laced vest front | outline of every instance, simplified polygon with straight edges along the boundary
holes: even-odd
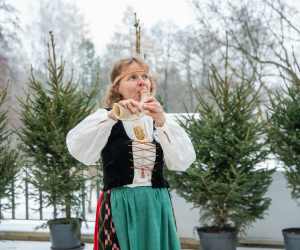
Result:
[[[142,142],[131,140],[128,136],[123,125],[122,121],[119,120],[112,128],[108,141],[106,145],[101,152],[103,171],[103,183],[104,185],[103,190],[107,190],[111,188],[132,184],[134,177],[134,169],[137,168],[141,169],[142,174],[141,178],[145,178],[145,175],[151,176],[152,187],[155,188],[170,187],[163,174],[163,167],[164,163],[163,156],[163,151],[161,145],[154,140],[151,142]],[[153,156],[155,153],[155,163],[147,157],[140,157],[139,152],[143,150],[147,150],[153,152]],[[145,149],[138,146],[141,144],[145,144],[149,145],[149,149]],[[146,164],[141,164],[135,161],[142,158],[145,160]],[[155,165],[152,169],[149,165]],[[153,131],[155,130],[154,123],[153,124]],[[133,155],[135,156],[135,160],[134,160]],[[134,161],[136,164],[134,167]]]

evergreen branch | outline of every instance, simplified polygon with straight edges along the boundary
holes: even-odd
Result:
[[[230,85],[234,74],[235,74],[236,70],[236,67],[235,69],[234,67],[233,72],[230,77],[230,79],[228,85]]]
[[[47,130],[45,126],[43,126],[45,133],[46,138],[49,143],[48,133]]]
[[[55,46],[54,41],[52,33],[52,31],[49,32],[51,37],[51,42],[53,54],[53,58],[54,68],[53,70],[55,74],[54,73],[55,79],[55,81],[57,85],[57,89],[56,87],[57,91],[56,94],[58,95],[59,88],[58,87],[58,81],[59,83],[57,73],[56,61],[55,48]]]
[[[141,29],[139,25],[139,20],[137,20],[136,15],[136,13],[134,13],[135,17],[135,22],[134,26],[136,29],[136,51],[137,55],[140,55],[140,35]]]
[[[8,89],[9,83],[9,78],[7,81],[7,84],[5,88],[1,93],[0,107],[9,99],[6,99]]]
[[[226,29],[226,50],[225,65],[225,86],[227,86],[227,75],[228,61],[228,32]]]
[[[211,190],[206,183],[206,182],[203,175],[201,175],[200,178],[202,179],[203,183],[209,192],[209,193],[213,194],[215,193],[211,191]]]
[[[238,179],[239,179],[239,175],[236,173],[234,168],[232,164],[231,166],[233,171],[236,175],[235,183],[237,183]],[[234,189],[234,184],[233,186],[229,193],[227,197],[225,198],[224,203],[227,201]]]
[[[81,78],[81,74],[79,74],[79,77],[77,82],[75,86],[76,89],[79,83]],[[73,74],[73,68],[72,70],[72,76]]]

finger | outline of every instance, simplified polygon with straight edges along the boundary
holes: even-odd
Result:
[[[124,106],[122,107],[127,108],[126,103],[123,101],[119,101],[119,105]]]
[[[152,106],[161,107],[161,105],[159,103],[155,102],[151,102],[147,103],[144,103],[143,106]]]
[[[156,99],[154,97],[150,97],[148,98],[144,101],[145,103],[148,102],[154,102],[158,103]]]
[[[133,113],[135,113],[135,111],[130,102],[127,102],[127,108]]]
[[[138,109],[140,110],[138,111],[142,111],[142,107],[138,102],[134,100],[130,100],[131,105],[134,106]]]
[[[158,103],[146,103],[148,104],[143,104],[143,106],[145,109],[150,110],[151,108],[155,107],[160,110],[162,111],[163,110],[162,106]]]
[[[153,112],[149,111],[145,114],[149,116],[153,116],[155,114]]]
[[[155,106],[148,105],[144,108],[150,111],[155,113],[160,112],[161,112],[161,108],[160,110],[159,108]]]

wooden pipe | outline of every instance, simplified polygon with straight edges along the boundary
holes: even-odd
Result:
[[[151,93],[148,93],[145,89],[141,89],[143,90],[140,90],[141,98],[141,100],[139,104],[142,106],[142,111],[140,111],[135,107],[133,106],[134,111],[135,109],[135,113],[132,113],[129,109],[122,106],[117,103],[114,103],[113,109],[113,113],[118,120],[127,121],[132,121],[137,120],[144,116],[148,111],[149,110],[144,109],[143,106],[144,102],[147,98],[151,96]]]

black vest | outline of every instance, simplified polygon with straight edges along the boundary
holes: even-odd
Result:
[[[116,187],[120,187],[125,185],[132,184],[134,177],[134,169],[130,167],[134,166],[133,160],[132,149],[132,141],[128,136],[123,125],[122,121],[118,120],[118,121],[112,128],[111,133],[108,139],[106,146],[102,149],[101,154],[103,169],[103,182],[104,184],[103,191]],[[154,164],[154,170],[151,177],[152,187],[155,188],[170,187],[168,183],[165,179],[163,173],[164,160],[163,159],[163,151],[161,145],[153,139],[153,143],[157,146],[156,153],[156,157],[155,161],[158,164]],[[155,130],[154,123],[153,124],[153,130]],[[110,109],[106,109],[107,111],[112,110]]]

